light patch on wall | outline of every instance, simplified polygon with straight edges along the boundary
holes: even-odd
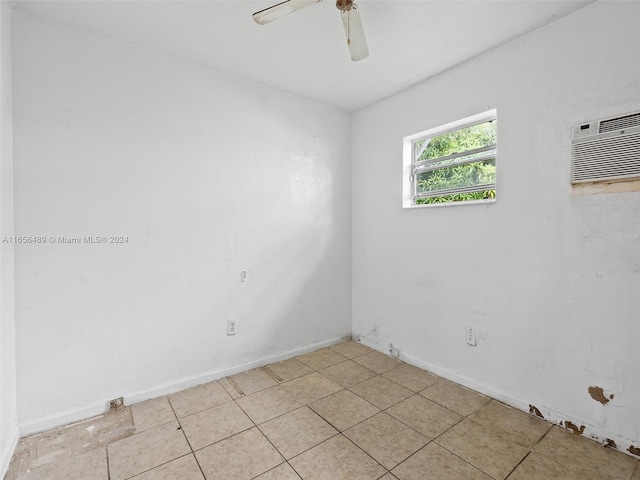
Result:
[[[640,180],[635,180],[635,181],[599,183],[592,183],[573,185],[571,189],[571,195],[578,196],[588,195],[607,194],[618,193],[635,192],[640,191]]]
[[[310,209],[309,214],[317,213],[323,207],[327,205],[326,199],[330,197],[331,191],[331,179],[325,166],[321,164],[317,155],[299,151],[291,153],[291,162],[288,163],[288,167],[290,176],[289,185],[289,197],[293,208],[300,209]]]

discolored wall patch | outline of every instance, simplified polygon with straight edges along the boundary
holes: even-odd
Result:
[[[538,408],[533,405],[530,404],[529,407],[529,412],[534,415],[535,415],[540,418],[544,419],[544,417]]]
[[[605,395],[603,388],[596,386],[591,386],[587,389],[591,397],[603,405],[606,405],[611,399],[612,401],[614,397],[613,393],[608,396]]]
[[[566,421],[565,424],[566,428],[571,430],[574,434],[578,435],[582,435],[585,429],[585,427],[583,424],[582,426],[578,428],[575,424],[570,421]]]
[[[631,445],[628,449],[629,452],[634,455],[639,456],[640,456],[640,448],[635,446]]]

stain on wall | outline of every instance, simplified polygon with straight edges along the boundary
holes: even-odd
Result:
[[[584,430],[585,430],[585,426],[583,425],[578,428],[577,426],[570,421],[565,421],[565,426],[566,428],[571,430],[574,434],[579,435],[583,434]]]
[[[590,396],[595,400],[599,402],[603,405],[606,405],[611,400],[613,400],[614,396],[613,394],[608,395],[610,396],[605,395],[603,388],[596,386],[590,386],[588,389]]]
[[[628,449],[629,452],[634,455],[639,456],[640,456],[640,448],[633,445],[631,445]]]
[[[544,419],[544,417],[538,408],[533,405],[530,404],[529,407],[529,412],[534,415],[535,415],[540,418]]]

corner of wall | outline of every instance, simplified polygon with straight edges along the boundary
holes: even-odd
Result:
[[[2,243],[0,253],[0,333],[0,475],[2,478],[7,470],[19,438],[19,431],[17,419],[15,333],[14,284],[14,245]],[[0,1],[0,179],[0,232],[3,237],[14,235],[13,194],[13,148],[11,42],[11,12],[7,1]]]
[[[4,478],[7,471],[18,442],[19,438],[19,432],[16,424],[10,431],[10,435],[7,440],[2,446],[0,453],[0,477]]]

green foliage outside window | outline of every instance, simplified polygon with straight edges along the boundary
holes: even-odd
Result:
[[[417,177],[416,193],[425,193],[464,187],[469,187],[495,184],[496,178],[495,158],[486,159],[486,154],[495,153],[495,149],[467,155],[459,155],[454,158],[430,163],[431,166],[440,168],[424,172],[418,172]],[[494,120],[451,132],[428,139],[420,140],[414,144],[416,154],[422,150],[416,162],[435,159],[480,148],[496,145],[496,121]],[[416,204],[429,204],[488,199],[495,198],[495,189],[480,190],[482,191],[460,193],[416,199]],[[463,160],[470,160],[477,157],[480,161],[468,163],[461,165],[455,164]],[[425,142],[429,143],[423,150]]]

